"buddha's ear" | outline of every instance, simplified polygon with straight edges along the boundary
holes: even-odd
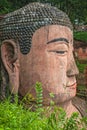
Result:
[[[5,40],[2,42],[1,49],[1,58],[6,70],[8,73],[8,74],[14,72],[14,66],[15,68],[14,64],[18,58],[18,51],[16,43],[12,40]]]

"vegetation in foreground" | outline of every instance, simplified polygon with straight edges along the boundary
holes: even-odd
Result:
[[[51,113],[49,117],[48,118],[40,108],[35,111],[31,111],[30,109],[26,109],[21,105],[16,104],[18,103],[10,103],[9,100],[5,100],[5,101],[0,103],[0,130],[87,130],[87,118],[85,118],[79,119],[79,118],[77,113],[73,113],[73,115],[69,118],[66,117],[66,113],[61,108],[59,109],[58,110],[55,106],[55,110]],[[50,110],[50,106],[46,111],[44,112],[48,112]],[[81,129],[80,127],[81,125]]]
[[[41,84],[39,83],[36,84],[37,98],[36,102],[37,100],[36,110],[32,112],[30,107],[27,109],[23,107],[23,103],[22,101],[19,105],[17,96],[15,96],[14,101],[14,103],[12,103],[10,102],[10,98],[2,102],[0,102],[0,130],[87,130],[87,117],[80,119],[78,113],[73,113],[70,118],[67,118],[64,110],[60,108],[57,108],[55,107],[53,112],[48,115],[50,116],[46,115],[51,111],[52,105],[52,103],[50,107],[49,107],[45,109],[41,107],[42,101],[42,94],[41,96],[42,91]],[[52,93],[51,95],[53,96]]]

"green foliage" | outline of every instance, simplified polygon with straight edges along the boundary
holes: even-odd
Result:
[[[46,130],[64,130],[65,125],[66,121],[66,115],[65,111],[61,108],[59,108],[55,107],[54,110],[48,118],[47,127],[46,125]]]
[[[33,112],[35,111],[30,111],[28,108],[27,110],[21,105],[16,104],[18,103],[12,103],[14,104],[10,103],[10,101],[9,100],[5,100],[5,101],[0,103],[0,130],[25,130],[23,129],[27,130],[82,130],[82,128],[84,128],[83,130],[86,130],[87,123],[87,119],[86,117],[81,119],[80,121],[78,115],[79,114],[73,113],[73,115],[69,118],[67,118],[66,115],[65,111],[63,109],[55,107],[54,111],[49,115],[51,116],[46,117],[42,112],[42,116],[38,111]],[[81,125],[82,123],[83,127],[82,125],[81,129],[78,128],[79,124]]]
[[[84,85],[78,85],[77,90],[78,90],[76,94],[78,96],[82,98],[83,97],[87,98],[85,97],[87,97],[86,94],[86,86]]]
[[[78,121],[79,118],[78,113],[73,113],[71,117],[68,119],[66,125],[65,123],[65,127],[64,130],[70,130],[71,129],[78,130],[79,129],[78,125],[79,127],[79,119]]]
[[[25,96],[22,100],[21,103],[23,105],[27,107],[25,108],[30,107],[30,109],[34,109],[39,111],[40,110],[42,109],[43,112],[42,106],[43,102],[43,93],[42,84],[40,82],[36,82],[35,86],[31,87],[31,89]],[[33,90],[35,87],[36,95],[37,96],[33,96],[31,92],[32,88]]]
[[[36,82],[35,88],[36,92],[36,98],[37,106],[38,108],[42,106],[43,98],[43,96],[42,92],[43,94],[42,84],[40,82]]]
[[[32,3],[30,2],[35,2],[50,3],[52,5],[54,5],[60,9],[67,13],[71,20],[74,25],[74,23],[77,18],[78,22],[82,22],[87,23],[87,0],[0,0],[0,14],[5,13],[7,13],[13,11],[26,5],[27,4]]]
[[[54,106],[55,104],[53,100],[54,96],[54,94],[53,93],[49,93],[51,99],[50,100],[50,106]]]
[[[23,129],[30,130],[35,130],[33,129],[37,130],[39,127],[40,125],[42,128],[43,124],[41,117],[40,118],[38,112],[30,112],[30,111],[23,108],[22,106],[15,103],[13,104],[9,102],[9,100],[4,101],[6,102],[0,103],[0,129],[5,130],[25,130]]]
[[[80,63],[79,60],[76,60],[76,64],[78,68],[80,73],[83,73],[87,65],[87,63]]]
[[[77,40],[79,40],[87,42],[87,32],[74,32],[74,38]]]
[[[0,14],[3,14],[8,13],[12,11],[12,3],[10,1],[6,0],[0,0]]]
[[[37,103],[38,105],[37,109],[36,111],[31,111],[29,107],[29,109],[25,109],[22,104],[18,104],[18,97],[16,94],[14,98],[14,103],[11,103],[10,100],[11,97],[8,99],[2,102],[0,102],[0,130],[86,130],[87,126],[87,117],[81,118],[80,119],[78,113],[73,113],[69,119],[66,115],[66,112],[61,108],[59,108],[55,106],[52,112],[50,113],[50,111],[52,106],[48,107],[45,111],[45,108],[43,108],[43,112],[41,109],[39,109],[38,108],[42,108],[40,107],[43,106],[39,104],[42,104],[42,87],[41,83],[37,82],[35,86],[37,97]],[[51,92],[50,97],[52,97],[53,99],[54,96]],[[49,116],[46,116],[47,113]],[[40,102],[38,101],[41,100]],[[49,112],[50,114],[48,114]]]

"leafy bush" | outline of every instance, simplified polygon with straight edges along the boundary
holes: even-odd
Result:
[[[87,120],[87,118],[82,118],[84,119],[78,120],[78,115],[77,113],[73,113],[73,115],[69,118],[66,117],[66,115],[65,111],[61,109],[57,109],[57,108],[51,113],[49,117],[47,117],[39,111],[34,111],[36,112],[30,111],[28,108],[27,110],[22,107],[22,106],[15,103],[11,104],[9,100],[5,100],[5,101],[0,103],[0,130],[82,130],[86,130]],[[80,129],[79,128],[79,124],[84,124],[82,128]],[[85,121],[85,125],[84,123]],[[82,129],[83,128],[85,129]]]
[[[10,98],[2,102],[0,102],[0,130],[86,130],[87,126],[87,118],[85,117],[81,119],[79,117],[78,113],[73,113],[70,118],[67,118],[66,115],[65,111],[62,108],[54,107],[54,111],[50,113],[52,106],[45,108],[43,108],[43,111],[40,109],[38,107],[41,107],[41,105],[37,107],[36,106],[36,110],[32,112],[30,108],[27,109],[23,107],[24,106],[18,103],[18,99],[17,94],[14,99],[14,103],[11,103]],[[38,95],[37,99],[38,99],[37,102],[41,104],[42,101],[42,95],[41,96],[42,91],[41,84],[37,82],[36,87],[37,95]],[[46,115],[50,112],[49,116]],[[41,102],[38,102],[40,99],[41,101]],[[37,110],[38,109],[38,112]]]

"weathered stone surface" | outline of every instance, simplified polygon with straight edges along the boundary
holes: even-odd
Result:
[[[72,104],[72,100],[74,96],[75,98],[77,85],[75,76],[78,74],[78,70],[75,63],[73,55],[73,37],[72,26],[66,14],[56,8],[49,5],[42,4],[38,3],[32,3],[16,11],[5,16],[3,20],[0,22],[1,40],[3,41],[1,46],[1,50],[2,66],[3,66],[2,70],[1,70],[4,77],[2,84],[2,90],[4,90],[5,86],[3,86],[4,82],[8,84],[9,86],[10,92],[13,94],[18,94],[18,93],[24,96],[27,94],[31,94],[34,99],[36,99],[35,83],[38,81],[42,83],[43,95],[43,105],[47,106],[50,105],[50,101],[52,100],[56,105],[63,107],[66,111],[68,116],[69,116],[74,112],[79,112],[77,108],[73,105]],[[54,94],[53,98],[49,95]]]
[[[87,102],[84,102],[86,101],[80,98],[76,97],[74,98],[73,98],[72,102],[75,107],[80,111],[81,115],[87,117]]]

